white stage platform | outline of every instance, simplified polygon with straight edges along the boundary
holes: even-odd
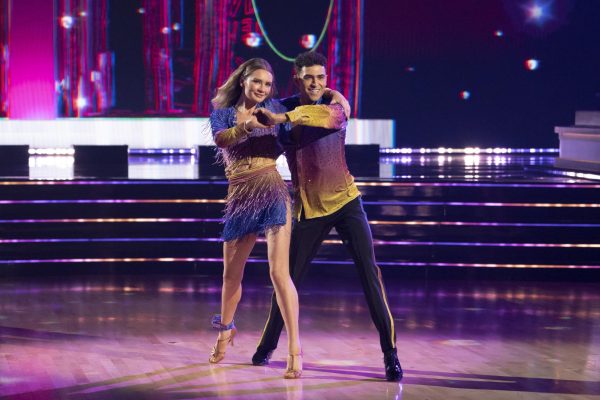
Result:
[[[560,147],[559,157],[555,160],[555,166],[559,168],[570,169],[593,172],[600,172],[600,111],[577,111],[575,118],[575,125],[566,127],[555,127],[555,132],[559,135]]]
[[[207,118],[143,118],[74,118],[50,120],[18,120],[0,119],[0,145],[28,145],[34,149],[52,149],[69,148],[75,145],[128,145],[130,149],[183,149],[206,145],[214,145],[210,132]],[[381,148],[394,148],[394,120],[374,120],[350,119],[347,130],[347,144],[379,144]]]

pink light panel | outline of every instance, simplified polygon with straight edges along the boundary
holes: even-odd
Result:
[[[8,0],[0,0],[0,116],[5,116],[8,108],[8,98],[7,91],[8,81],[7,77],[8,59],[7,57],[8,53],[8,47],[7,43],[8,33]]]
[[[11,3],[11,20],[9,28],[8,45],[10,57],[10,67],[8,71],[8,87],[7,94],[10,101],[8,108],[8,116],[12,119],[55,119],[57,111],[57,103],[55,87],[54,56],[54,10],[52,1],[44,0],[30,0],[24,1],[18,0]]]

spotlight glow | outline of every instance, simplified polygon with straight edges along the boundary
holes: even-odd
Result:
[[[551,12],[550,10],[552,2],[551,1],[544,3],[532,2],[524,6],[523,7],[527,18],[527,22],[534,23],[538,25],[543,25],[547,20],[552,18]]]
[[[544,13],[544,11],[542,7],[536,4],[529,8],[528,11],[529,17],[532,19],[539,19],[543,17]]]
[[[460,92],[459,97],[463,100],[467,100],[471,97],[471,93],[469,91],[465,90]]]
[[[75,104],[78,109],[82,109],[86,107],[87,105],[87,99],[82,97],[78,97],[75,101]]]
[[[255,32],[250,32],[243,35],[242,39],[245,45],[249,47],[255,48],[260,46],[262,42],[262,38],[260,34]]]
[[[315,46],[316,40],[316,36],[313,34],[306,34],[301,36],[300,41],[301,46],[306,49],[311,49]]]
[[[72,16],[69,15],[65,15],[61,17],[61,26],[66,29],[70,29],[73,25],[74,20]]]
[[[538,69],[540,64],[539,60],[535,59],[532,58],[525,61],[525,65],[528,70],[533,71]]]

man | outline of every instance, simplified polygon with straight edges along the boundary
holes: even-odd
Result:
[[[305,276],[310,264],[322,242],[334,227],[349,250],[357,267],[372,319],[379,332],[381,348],[384,354],[385,374],[388,381],[400,381],[404,375],[397,357],[393,319],[388,305],[380,271],[375,261],[371,232],[354,179],[347,168],[344,152],[346,118],[339,104],[321,107],[326,111],[322,117],[320,127],[303,126],[302,105],[323,104],[323,94],[326,89],[326,57],[313,51],[299,54],[294,63],[295,74],[294,78],[299,94],[281,101],[289,112],[277,114],[261,110],[259,116],[269,123],[283,123],[286,127],[281,134],[281,140],[284,145],[292,179],[294,197],[293,224],[290,253],[290,273],[297,288]],[[273,293],[271,310],[262,337],[252,360],[254,365],[267,365],[276,346],[284,324]]]

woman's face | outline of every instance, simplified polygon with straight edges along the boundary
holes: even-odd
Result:
[[[243,97],[253,103],[259,103],[267,99],[272,90],[273,78],[272,74],[266,70],[262,69],[258,69],[253,72],[244,79],[241,84],[243,88]]]

